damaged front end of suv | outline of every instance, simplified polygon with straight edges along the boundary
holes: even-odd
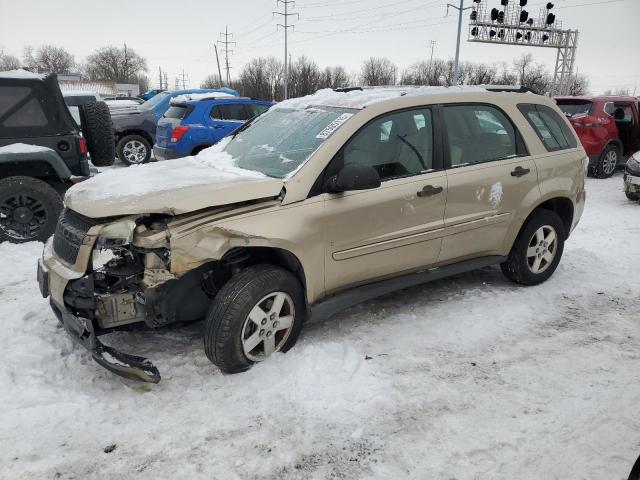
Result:
[[[65,209],[59,221],[55,235],[46,244],[38,268],[38,279],[43,297],[49,296],[52,309],[69,334],[91,352],[93,359],[102,366],[123,377],[155,383],[160,382],[160,372],[150,361],[142,357],[121,352],[101,342],[99,336],[119,330],[154,329],[193,322],[204,318],[211,300],[219,289],[245,259],[243,255],[234,253],[234,246],[247,245],[247,235],[214,227],[201,240],[206,243],[206,250],[190,237],[192,226],[213,222],[225,212],[240,213],[270,206],[276,203],[272,198],[238,204],[211,208],[192,214],[174,216],[160,213],[132,215],[119,218],[97,219],[87,217],[69,208]],[[180,243],[181,234],[189,239],[187,243]]]

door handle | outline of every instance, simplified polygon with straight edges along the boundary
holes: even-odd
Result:
[[[443,187],[438,185],[427,185],[423,187],[423,189],[417,192],[417,196],[420,197],[426,197],[435,195],[440,193],[443,191]]]
[[[530,173],[530,169],[528,168],[524,168],[520,166],[518,166],[512,171],[511,172],[511,176],[516,177],[520,177]]]

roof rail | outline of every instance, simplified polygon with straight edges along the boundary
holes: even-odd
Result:
[[[488,91],[497,92],[502,92],[525,93],[529,93],[538,94],[538,92],[528,87],[520,85],[521,86],[505,85],[477,85],[480,87],[484,88]]]
[[[347,93],[351,91],[363,91],[363,87],[359,87],[355,86],[357,87],[347,87],[337,88],[333,90],[336,92],[343,93]]]

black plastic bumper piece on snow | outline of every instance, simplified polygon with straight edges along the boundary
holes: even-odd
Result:
[[[161,379],[159,371],[148,359],[141,357],[124,353],[104,344],[98,339],[93,323],[90,319],[78,317],[51,301],[51,307],[69,335],[88,350],[92,354],[92,358],[100,365],[106,369],[122,377],[134,380],[152,383],[158,383]]]

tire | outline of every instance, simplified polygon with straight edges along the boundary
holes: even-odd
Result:
[[[89,102],[80,107],[80,114],[83,134],[86,139],[92,163],[96,166],[108,166],[113,165],[115,158],[115,141],[113,127],[110,112],[108,106],[103,102]]]
[[[630,200],[632,201],[636,201],[640,200],[640,194],[632,192],[625,192],[626,197]]]
[[[126,135],[119,140],[116,149],[118,158],[126,165],[134,165],[146,163],[150,160],[152,148],[149,142],[143,137],[139,135]]]
[[[0,179],[0,241],[8,241],[12,243],[22,243],[32,241],[46,241],[54,232],[63,207],[62,199],[55,189],[43,181],[35,178],[18,176]]]
[[[566,237],[564,226],[559,216],[554,212],[540,208],[532,214],[520,231],[509,254],[507,261],[501,264],[501,268],[506,277],[517,283],[525,285],[537,285],[547,280],[555,271],[563,253],[564,241]],[[552,243],[548,236],[552,232],[556,235]],[[543,240],[547,243],[541,243],[538,231],[543,233]]]
[[[594,166],[592,172],[595,178],[603,179],[611,177],[615,173],[621,154],[619,148],[614,145],[608,145],[604,150],[597,162]]]
[[[206,356],[225,373],[237,373],[247,370],[255,363],[265,359],[270,355],[265,351],[268,339],[274,338],[271,342],[276,351],[287,352],[295,343],[300,333],[306,312],[303,289],[297,278],[288,271],[276,266],[263,264],[248,267],[234,276],[222,287],[213,300],[207,315],[204,328],[204,343]],[[273,312],[269,312],[271,297],[281,295],[285,296],[278,316],[274,320]],[[277,321],[292,317],[289,329],[281,329],[273,333],[280,326]],[[258,341],[248,354],[245,349],[251,347],[250,342],[256,337]],[[250,312],[255,320],[250,319]]]

